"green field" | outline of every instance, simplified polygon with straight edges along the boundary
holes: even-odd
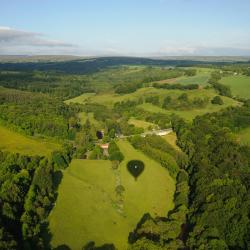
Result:
[[[233,95],[236,96],[244,98],[250,98],[250,77],[248,76],[231,76],[227,77],[224,77],[221,81],[221,83],[230,86],[231,90]]]
[[[177,78],[169,79],[158,81],[156,82],[161,83],[177,83],[185,85],[192,84],[198,84],[202,86],[206,86],[209,78],[210,78],[211,72],[214,70],[207,68],[193,68],[197,70],[197,72],[195,76],[182,76]]]
[[[250,145],[250,127],[245,129],[244,129],[240,131],[237,135],[239,139],[242,144],[246,144]]]
[[[52,246],[55,247],[64,244],[68,245],[71,249],[81,249],[88,241],[95,241],[97,245],[101,245],[105,243],[114,243],[119,250],[126,250],[128,235],[136,226],[143,215],[148,212],[154,216],[166,216],[168,211],[173,207],[173,197],[175,189],[175,183],[166,170],[157,163],[135,149],[126,141],[119,140],[118,145],[125,156],[125,159],[117,170],[113,170],[110,161],[98,160],[73,160],[69,168],[63,174],[62,182],[59,187],[59,194],[56,204],[49,217],[50,226],[50,230],[52,234]],[[142,160],[145,164],[145,170],[136,181],[126,169],[126,163],[132,159],[137,159]],[[123,196],[118,196],[115,191],[116,186],[120,184],[123,185],[125,189]]]
[[[95,96],[95,93],[84,93],[84,94],[71,99],[65,101],[66,104],[75,103],[85,103],[90,98],[93,96]]]
[[[206,85],[208,80],[210,76],[209,74],[200,74],[200,75],[188,77],[183,77],[177,78],[175,82],[178,83],[185,85],[192,84],[198,84],[203,86]]]
[[[135,127],[142,128],[146,131],[147,129],[148,131],[150,126],[152,130],[153,127],[154,128],[156,129],[157,127],[158,126],[153,123],[148,122],[141,120],[139,120],[134,118],[130,118],[128,122],[129,124],[133,124]]]
[[[219,95],[212,89],[199,89],[186,91],[180,90],[156,89],[158,88],[149,87],[147,88],[143,88],[139,89],[135,92],[130,94],[121,95],[110,93],[95,95],[84,94],[76,98],[70,100],[75,101],[81,103],[85,103],[87,99],[89,103],[97,103],[105,105],[112,107],[115,102],[119,102],[127,100],[138,100],[138,98],[147,96],[152,95],[159,95],[161,102],[166,95],[167,95],[173,98],[177,98],[183,93],[187,93],[190,100],[197,97],[202,98],[208,98],[211,100],[214,96]],[[168,114],[174,113],[182,117],[187,120],[191,120],[198,115],[201,115],[210,112],[215,112],[223,108],[230,106],[235,106],[240,104],[236,101],[227,97],[221,97],[225,103],[222,105],[214,105],[209,102],[209,103],[206,107],[187,110],[165,110],[157,106],[155,106],[149,103],[144,103],[138,106],[150,112],[158,112]]]
[[[49,156],[53,150],[58,150],[62,147],[59,144],[50,142],[46,140],[42,139],[33,138],[25,136],[10,130],[2,126],[0,126],[0,150],[13,152],[20,153],[27,155],[34,155]]]
[[[206,107],[202,108],[198,108],[187,110],[170,110],[172,109],[166,110],[152,104],[148,103],[144,103],[139,106],[140,107],[147,111],[157,113],[162,113],[170,115],[174,113],[174,114],[178,115],[183,118],[189,121],[190,121],[196,117],[196,116],[201,115],[208,113],[216,112],[223,108],[230,106],[234,106],[239,105],[239,103],[230,98],[226,97],[220,97],[223,99],[224,103],[223,105],[216,105],[209,103]],[[212,98],[212,96],[209,97]]]
[[[181,150],[177,145],[176,143],[177,137],[175,132],[171,132],[173,133],[170,133],[162,137],[163,138],[172,146],[177,150],[181,151],[179,150]]]
[[[107,93],[89,96],[87,93],[73,99],[68,100],[67,102],[74,102],[82,104],[86,103],[86,99],[89,103],[97,103],[109,106],[112,106],[114,103],[123,101],[128,100],[138,100],[138,98],[143,97],[150,95],[157,95],[162,99],[167,95],[172,96],[170,97],[176,98],[183,93],[187,93],[190,98],[201,97],[201,98],[206,97],[207,97],[211,98],[218,94],[212,89],[199,89],[186,91],[180,90],[159,89],[151,87],[146,87],[148,88],[141,88],[136,91],[136,92],[128,94],[121,95],[113,93]]]
[[[176,83],[185,84],[183,85],[192,84],[198,84],[202,86],[208,85],[207,84],[208,80],[210,77],[210,75],[213,70],[204,68],[196,68],[197,72],[198,73],[194,76],[188,77],[186,76],[180,77],[176,79]]]

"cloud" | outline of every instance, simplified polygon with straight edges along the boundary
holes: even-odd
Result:
[[[69,55],[92,56],[149,56],[147,57],[156,56],[250,56],[249,36],[244,37],[243,41],[248,41],[244,43],[233,43],[229,41],[236,41],[233,39],[227,39],[228,43],[226,44],[220,44],[220,41],[192,41],[186,42],[182,41],[166,40],[154,45],[154,47],[145,45],[138,42],[134,44],[126,44],[111,39],[102,41],[94,47],[92,43],[90,44],[85,43],[80,46],[72,43],[68,43],[63,41],[50,39],[44,34],[40,33],[15,29],[8,27],[0,27],[0,55]],[[233,37],[235,36],[235,32],[233,32]]]
[[[65,54],[75,53],[78,47],[77,45],[71,43],[67,43],[62,41],[49,39],[44,35],[40,33],[26,31],[15,29],[8,27],[0,27],[0,54],[35,54],[50,53],[54,54],[55,53],[67,53]]]

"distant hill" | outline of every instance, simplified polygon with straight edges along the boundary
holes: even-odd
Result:
[[[36,56],[28,55],[0,55],[0,62],[3,63],[14,63],[33,62],[54,62],[63,61],[78,60],[79,58],[83,59],[85,57],[81,57],[70,55],[34,55]]]
[[[250,59],[238,57],[233,61],[233,57],[221,57],[221,59],[216,57],[183,57],[153,58],[125,57],[109,57],[87,58],[72,56],[29,56],[20,57],[4,56],[0,56],[0,70],[17,71],[30,71],[34,70],[47,71],[54,71],[66,73],[71,74],[84,74],[96,72],[105,68],[123,65],[137,65],[160,66],[184,66],[207,65],[211,64],[222,65],[234,63],[243,63],[250,62]]]

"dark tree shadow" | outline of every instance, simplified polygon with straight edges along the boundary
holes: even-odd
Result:
[[[85,246],[83,246],[82,250],[93,250],[95,246],[95,242],[93,241],[88,242]]]
[[[59,185],[60,185],[60,184],[62,180],[63,175],[61,171],[57,170],[59,171],[55,171],[54,174],[53,179],[53,183],[55,190],[57,190]]]
[[[53,184],[55,192],[55,196],[54,201],[56,201],[58,196],[58,188],[62,180],[63,176],[62,172],[58,170],[59,171],[55,171],[53,177]]]
[[[51,249],[51,245],[50,244],[52,237],[52,235],[50,231],[49,230],[49,225],[47,221],[46,223],[44,223],[42,224],[40,230],[41,228],[41,233],[43,241],[43,244],[46,250],[47,250]]]
[[[54,250],[71,250],[71,249],[68,245],[64,244],[58,246],[54,248],[52,248],[51,243],[52,235],[49,229],[49,225],[48,223],[44,223],[43,225],[42,223],[41,229],[43,241],[44,247],[44,249],[49,250],[53,249]]]
[[[71,250],[71,248],[65,244],[61,245],[60,245],[55,248],[52,249],[54,250]]]
[[[113,245],[115,244],[105,244],[101,246],[97,247],[95,246],[95,242],[93,241],[91,241],[87,243],[82,249],[83,250],[116,250],[115,246]]]
[[[128,242],[131,244],[135,243],[136,241],[139,237],[138,233],[137,235],[137,230],[148,220],[152,219],[151,215],[149,213],[145,213],[142,217],[141,219],[138,223],[136,227],[133,232],[130,232],[128,238]]]

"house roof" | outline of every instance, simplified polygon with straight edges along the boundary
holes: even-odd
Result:
[[[108,149],[109,147],[109,143],[105,143],[107,144],[102,144],[99,146],[103,149]]]

